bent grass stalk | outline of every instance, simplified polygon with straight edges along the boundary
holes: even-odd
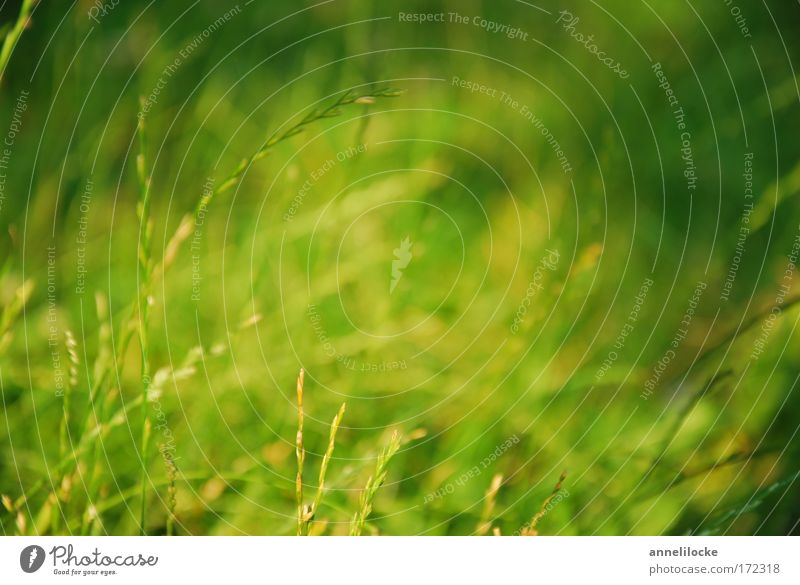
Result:
[[[89,472],[89,482],[86,507],[82,522],[82,535],[95,534],[100,527],[101,519],[97,505],[99,498],[102,467],[100,457],[102,450],[104,437],[103,433],[96,433],[92,442],[88,466]],[[96,427],[102,426],[109,420],[108,415],[118,395],[116,391],[110,389],[103,396],[99,403],[95,420]]]
[[[370,476],[360,497],[359,507],[351,522],[350,531],[350,536],[361,536],[367,519],[371,513],[374,499],[379,489],[383,484],[386,478],[388,464],[399,449],[401,443],[401,439],[398,432],[394,431],[389,443],[377,458],[376,467],[374,475]]]
[[[156,277],[164,272],[174,259],[178,248],[193,230],[193,225],[202,212],[206,209],[215,196],[219,195],[238,185],[247,169],[259,160],[267,156],[274,147],[292,137],[301,133],[310,125],[321,120],[338,116],[342,114],[342,107],[354,104],[365,105],[374,103],[377,98],[388,98],[400,96],[403,91],[387,88],[364,94],[360,94],[350,90],[344,92],[333,103],[328,106],[317,109],[313,109],[300,120],[282,132],[275,132],[250,156],[241,160],[238,166],[218,186],[202,196],[195,206],[193,213],[185,215],[178,229],[168,242],[162,264],[156,267],[153,272]]]
[[[138,255],[138,282],[140,289],[138,296],[138,312],[139,320],[138,329],[141,357],[142,402],[141,410],[142,428],[140,455],[142,470],[141,478],[140,535],[146,535],[145,520],[148,442],[149,434],[148,402],[147,398],[150,380],[148,325],[149,315],[151,269],[151,246],[152,222],[150,216],[151,178],[146,162],[146,141],[144,116],[140,116],[137,125],[139,144],[139,153],[136,161],[137,175],[139,186],[139,200],[137,206],[137,217],[139,221]],[[140,99],[144,109],[144,97]]]
[[[109,367],[108,358],[111,352],[111,330],[107,300],[99,291],[95,295],[95,304],[99,324],[98,333],[98,347],[93,369],[95,381],[103,378],[105,367]],[[83,534],[87,534],[91,528],[88,524],[89,504],[93,505],[96,500],[100,470],[97,462],[102,442],[102,434],[97,434],[94,440],[89,461],[90,478],[86,513],[82,517],[81,526]],[[96,384],[89,389],[89,407],[84,425],[84,432],[88,432],[92,413],[96,414],[93,419],[95,427],[104,423],[107,419],[106,414],[113,400],[113,393],[107,390],[103,394],[104,398],[98,401],[100,385]],[[71,485],[70,474],[65,472],[64,477],[66,485],[61,487],[66,499]],[[101,404],[98,417],[97,403]],[[78,458],[76,454],[76,463]]]
[[[547,507],[550,503],[558,494],[561,491],[563,482],[567,476],[567,472],[565,471],[561,473],[561,474],[553,490],[548,497],[544,500],[540,509],[526,526],[524,526],[520,533],[521,536],[534,536],[538,535],[538,531],[536,529],[537,524],[548,512]]]
[[[6,69],[12,53],[18,41],[29,22],[31,12],[36,0],[23,0],[18,17],[14,25],[6,34],[0,49],[0,83],[5,76]]]
[[[151,180],[146,164],[144,119],[140,119],[137,128],[140,151],[136,161],[139,190],[137,213],[140,225],[137,255],[138,262],[139,292],[123,313],[127,313],[114,345],[108,320],[101,318],[101,335],[106,343],[101,343],[94,366],[93,379],[89,385],[89,408],[83,418],[77,445],[51,469],[62,474],[62,485],[69,485],[73,470],[79,470],[79,462],[116,427],[126,421],[131,410],[140,407],[142,415],[142,433],[140,445],[142,476],[140,484],[141,506],[139,517],[140,533],[145,533],[146,485],[146,466],[150,428],[148,417],[149,342],[147,325],[151,290],[175,260],[181,246],[193,231],[195,220],[213,198],[238,184],[248,167],[265,156],[278,144],[300,133],[312,123],[342,114],[341,107],[353,104],[368,105],[383,97],[395,97],[403,93],[389,88],[365,94],[346,91],[330,106],[313,110],[285,131],[273,134],[253,155],[246,159],[213,191],[199,200],[193,212],[185,216],[167,243],[160,262],[154,262],[151,257],[152,222],[150,218]],[[98,397],[107,393],[116,374],[117,380],[121,376],[129,344],[137,333],[140,343],[142,391],[138,398],[126,402],[125,406],[108,418],[98,416],[94,406]],[[0,354],[10,345],[11,325],[32,291],[32,283],[27,280],[18,292],[18,301],[4,308],[0,322]],[[25,0],[14,30],[6,36],[0,55],[0,77],[4,71],[13,46],[27,23],[34,0]],[[24,534],[25,519],[18,510],[46,486],[48,481],[39,480],[15,500],[7,497],[8,507],[20,514],[17,519],[18,529]],[[304,515],[302,507],[302,466],[304,459],[301,430],[298,439],[298,476],[298,527]],[[98,296],[98,314],[107,312],[107,300]],[[93,461],[89,461],[89,469],[94,469]]]
[[[331,105],[318,110],[313,110],[298,122],[283,132],[274,134],[257,150],[248,158],[242,160],[237,168],[220,184],[208,194],[199,199],[192,213],[185,214],[174,234],[168,240],[160,263],[155,263],[148,272],[148,280],[144,289],[151,290],[174,261],[181,246],[194,230],[194,224],[215,196],[223,193],[238,184],[248,167],[268,154],[278,144],[300,133],[309,125],[320,120],[341,115],[341,107],[353,104],[371,104],[378,98],[388,98],[400,96],[403,91],[387,88],[366,94],[358,94],[347,90]],[[121,331],[116,356],[120,362],[135,331],[138,313],[137,309],[140,301],[136,299],[128,309],[129,316]],[[144,122],[139,120],[143,132]],[[149,191],[149,177],[147,185]],[[142,183],[140,178],[140,191]]]
[[[171,456],[167,454],[166,447],[162,444],[160,448],[167,470],[167,509],[166,532],[167,536],[174,536],[175,513],[177,501],[176,496],[177,493],[176,488],[177,468]]]
[[[320,467],[318,486],[313,503],[304,519],[304,530],[307,535],[310,522],[314,519],[321,503],[324,491],[325,481],[328,466],[332,457],[335,445],[335,438],[347,405],[343,403],[331,424],[328,445]]]
[[[68,469],[95,444],[96,440],[106,438],[113,429],[127,423],[129,419],[129,413],[140,406],[141,396],[140,396],[124,404],[108,421],[97,425],[81,435],[78,445],[67,458],[63,459],[57,464],[51,467],[51,473],[61,473]],[[48,476],[39,480],[15,500],[10,500],[10,510],[18,511],[29,502],[33,497],[50,484],[52,478]],[[65,475],[67,481],[70,475]]]
[[[667,452],[689,416],[701,400],[713,392],[728,379],[733,377],[733,370],[728,369],[713,375],[697,390],[693,393],[682,407],[672,424],[668,427],[661,440],[657,453],[652,459],[640,482],[643,483],[654,477],[654,473],[666,456]],[[671,483],[665,487],[656,484],[653,489],[660,491],[672,487]]]
[[[297,526],[297,536],[303,535],[304,518],[303,503],[303,472],[305,457],[305,453],[303,441],[303,432],[304,418],[303,403],[304,381],[304,370],[301,369],[298,376],[296,386],[298,410],[298,428],[295,441],[297,465],[296,486]]]
[[[140,395],[132,400],[128,401],[113,414],[108,415],[119,392],[105,392],[105,397],[100,416],[92,418],[90,409],[84,431],[79,437],[77,446],[55,465],[50,468],[53,474],[62,474],[62,493],[67,494],[72,486],[71,473],[73,467],[86,453],[91,453],[89,468],[93,468],[99,446],[113,429],[129,422],[131,413],[141,406],[144,397]],[[156,372],[149,390],[153,393],[160,393],[163,386],[169,378],[178,381],[188,378],[194,371],[194,366],[204,354],[199,347],[195,347],[187,354],[178,370],[163,368]],[[14,501],[4,495],[4,506],[7,498],[9,511],[18,510],[49,485],[48,477],[39,480]],[[98,303],[98,315],[101,321],[100,343],[108,342],[107,335],[110,335],[110,325],[107,320],[105,298],[98,294],[96,298]],[[98,505],[93,505],[91,510],[87,507],[86,513],[79,518],[79,528],[84,529],[87,515],[97,519],[97,514],[111,507]],[[215,356],[220,354],[221,342],[210,347],[209,355]],[[90,485],[89,495],[96,493],[97,481]],[[140,489],[138,485],[130,490],[138,494]],[[246,328],[248,323],[239,327],[240,331]],[[92,426],[88,423],[92,420],[96,423]]]
[[[26,280],[15,292],[14,299],[4,307],[0,316],[0,356],[4,354],[13,339],[13,328],[24,307],[30,298],[34,288],[32,280]]]
[[[69,366],[69,374],[64,390],[62,406],[62,417],[59,430],[59,460],[63,459],[67,456],[70,433],[70,422],[71,396],[78,383],[78,376],[79,358],[77,350],[77,342],[71,330],[65,329],[65,344],[68,356]],[[66,503],[66,495],[64,491],[59,495],[58,491],[63,483],[64,477],[57,477],[57,483],[54,495],[54,505],[58,506],[58,511],[63,513],[63,507]],[[59,529],[59,514],[54,513],[52,517],[51,533],[57,534]]]
[[[482,536],[487,534],[491,526],[492,522],[491,516],[495,506],[496,498],[498,492],[502,484],[503,475],[498,473],[494,475],[485,495],[484,501],[484,505],[475,535]]]
[[[329,435],[328,445],[322,461],[319,474],[318,486],[312,505],[305,505],[303,501],[303,475],[305,458],[304,439],[304,410],[303,406],[304,390],[304,370],[300,369],[296,385],[298,413],[298,426],[295,444],[296,449],[297,471],[295,489],[297,516],[297,528],[295,533],[299,536],[308,535],[311,523],[321,503],[324,492],[326,474],[335,446],[335,438],[346,408],[344,402],[332,422]]]
[[[153,290],[155,285],[175,260],[181,246],[194,230],[194,225],[198,217],[207,207],[215,196],[225,192],[238,183],[249,166],[268,155],[270,150],[278,144],[301,132],[309,125],[320,120],[340,115],[342,106],[371,103],[377,98],[401,96],[401,91],[387,88],[367,94],[357,94],[351,91],[344,92],[332,105],[318,110],[313,110],[298,122],[282,133],[274,134],[256,151],[248,158],[242,160],[238,167],[217,187],[198,201],[192,213],[186,214],[167,243],[161,261],[148,267],[146,280],[140,283],[141,291]],[[141,321],[140,306],[148,301],[147,295],[142,300],[141,295],[132,302],[127,311],[129,317],[123,322],[115,355],[114,365],[122,364],[129,344]],[[144,148],[140,147],[142,158],[137,158],[137,174],[139,178],[140,190],[139,204],[136,211],[143,216],[149,216],[150,187],[151,179],[144,171]],[[99,393],[108,383],[112,370],[110,366],[98,380],[93,389],[94,394]],[[144,139],[144,120],[140,119],[137,125],[141,144]],[[146,226],[140,218],[140,247],[143,242],[143,235],[150,235],[146,232],[141,232]],[[149,246],[140,248],[140,252],[146,250],[149,258]]]

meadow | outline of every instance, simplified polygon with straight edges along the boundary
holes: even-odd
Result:
[[[800,530],[800,335],[796,332],[800,294],[800,161],[797,3],[522,1],[132,2],[105,0],[53,3],[24,0],[0,6],[0,308],[0,526],[3,534],[290,535],[460,535],[797,534]]]

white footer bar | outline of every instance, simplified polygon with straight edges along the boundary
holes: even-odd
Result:
[[[396,537],[365,538],[221,537],[39,537],[0,537],[0,584],[85,582],[117,584],[168,583],[195,577],[208,584],[216,580],[247,579],[241,582],[286,583],[413,585],[425,583],[499,583],[512,579],[518,583],[571,583],[579,581],[622,584],[661,583],[800,583],[800,540],[796,537]]]

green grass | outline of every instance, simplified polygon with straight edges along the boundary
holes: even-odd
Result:
[[[147,11],[122,2],[96,23],[78,9],[27,3],[4,9],[0,135],[18,123],[2,191],[0,256],[0,395],[0,525],[4,534],[784,534],[798,531],[798,278],[778,298],[796,238],[800,139],[792,129],[800,96],[787,56],[797,57],[797,43],[783,24],[797,20],[796,7],[746,8],[753,39],[746,42],[725,9],[695,5],[709,35],[688,8],[658,7],[663,23],[644,5],[604,3],[619,23],[591,5],[569,8],[632,76],[622,83],[547,15],[518,3],[476,2],[457,10],[522,27],[537,41],[510,40],[471,25],[399,25],[397,11],[455,9],[445,3],[417,8],[351,2],[305,10],[283,2],[248,4],[184,56],[185,48],[232,6],[167,4]],[[652,67],[660,62],[687,116],[700,188],[688,192],[680,134]],[[754,152],[752,220],[729,299],[720,294],[735,256],[744,206],[744,153]],[[511,102],[453,85],[454,76],[507,92]],[[542,129],[525,117],[529,110],[555,138],[573,170],[566,173]],[[684,335],[682,324],[699,281],[706,283]],[[162,77],[165,82],[155,101],[147,101]],[[763,354],[751,356],[764,335]]]

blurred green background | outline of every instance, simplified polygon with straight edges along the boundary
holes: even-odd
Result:
[[[146,532],[165,532],[168,473],[155,445],[174,440],[178,534],[294,534],[295,377],[305,367],[307,478],[311,493],[334,413],[344,400],[348,407],[337,438],[318,530],[343,534],[379,452],[394,429],[406,437],[374,505],[370,534],[471,534],[476,530],[493,475],[504,475],[490,518],[504,535],[518,532],[543,506],[563,471],[565,493],[536,525],[541,534],[796,534],[799,516],[797,277],[791,258],[800,230],[797,44],[800,9],[790,2],[563,2],[256,2],[40,3],[12,53],[0,87],[0,134],[20,123],[9,150],[2,201],[2,302],[7,316],[1,353],[0,488],[14,503],[0,518],[4,534],[81,531],[127,535],[138,533],[141,418],[137,407],[97,441],[69,474],[58,466],[80,441],[92,385],[104,366],[113,372],[108,396],[96,397],[106,417],[141,394],[138,342],[116,362],[104,347],[124,335],[128,306],[137,298],[137,119],[145,99],[146,157],[152,169],[153,257],[160,259],[183,216],[269,138],[351,89],[364,96],[390,87],[401,95],[361,100],[280,143],[247,168],[240,183],[212,200],[151,295],[149,362],[164,386],[148,407],[165,415],[166,425],[153,432],[148,467]],[[67,454],[59,436],[65,401],[55,379],[74,365]],[[411,256],[391,291],[393,261],[407,237]],[[109,301],[110,340],[96,309],[96,294]],[[599,60],[590,43],[627,70],[624,80]],[[14,313],[14,298],[27,279],[34,287],[23,309]],[[679,105],[672,107],[653,65],[659,63]],[[20,2],[2,4],[2,23],[16,22]],[[441,14],[443,22],[408,22],[402,14]],[[67,330],[77,339],[72,362],[66,344]],[[678,129],[674,108],[683,108],[685,129]],[[516,39],[491,28],[519,27]],[[519,441],[490,458],[512,436]],[[699,281],[706,289],[692,302]]]

